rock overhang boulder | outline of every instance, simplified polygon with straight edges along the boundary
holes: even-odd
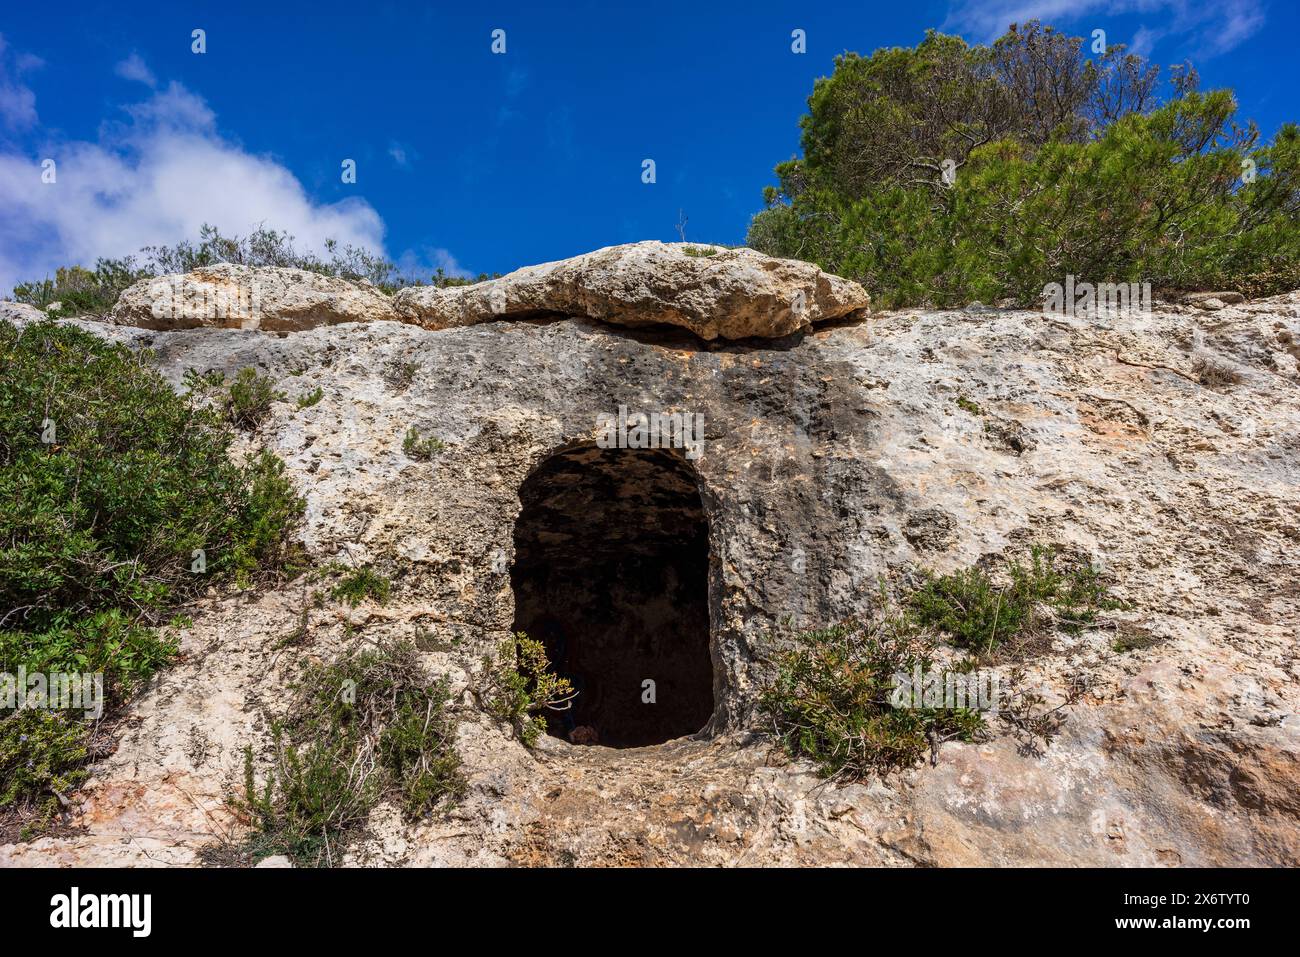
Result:
[[[524,268],[497,279],[466,286],[406,288],[398,293],[394,303],[405,318],[433,330],[500,319],[552,313],[581,316],[631,328],[667,324],[686,328],[703,339],[778,338],[806,329],[816,322],[841,318],[869,306],[869,296],[858,283],[823,272],[813,264],[770,257],[750,249],[648,241],[603,248],[577,257]]]
[[[399,319],[389,297],[376,287],[300,269],[281,267],[255,267],[221,262],[184,273],[141,280],[124,290],[110,314],[115,323],[165,331],[201,327],[256,329],[275,332],[296,331],[340,323]]]
[[[867,309],[871,299],[858,283],[823,272],[814,264],[770,257],[750,249],[648,241],[608,247],[565,260],[525,267],[495,279],[457,287],[412,286],[390,298],[376,287],[297,269],[220,264],[177,275],[142,280],[125,290],[110,314],[115,323],[159,330],[206,327],[296,331],[343,322],[402,321],[433,330],[546,315],[580,317],[624,327],[677,326],[705,340],[784,337],[811,328],[815,323],[844,318]]]

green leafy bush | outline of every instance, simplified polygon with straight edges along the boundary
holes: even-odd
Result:
[[[481,274],[475,279],[450,276],[440,267],[426,278],[407,274],[380,253],[330,239],[324,242],[323,255],[297,248],[293,234],[261,226],[245,236],[225,236],[215,227],[203,224],[197,241],[184,240],[172,246],[146,246],[137,255],[119,259],[99,258],[93,270],[79,266],[59,267],[54,277],[15,284],[12,299],[44,309],[56,301],[61,307],[50,314],[57,317],[107,313],[124,290],[138,280],[185,272],[222,263],[243,265],[294,268],[376,286],[389,294],[409,285],[421,285],[426,281],[439,287],[474,284],[496,276]]]
[[[247,573],[280,557],[302,507],[273,456],[263,455],[240,467],[227,456],[233,435],[213,414],[177,396],[150,365],[150,358],[72,328],[37,322],[19,334],[10,324],[0,323],[0,608],[13,613],[6,625],[35,631],[97,609],[161,609],[206,586],[212,576]],[[202,549],[204,574],[194,574],[195,551]]]
[[[1034,546],[1026,563],[1008,563],[1008,585],[998,585],[978,566],[943,576],[929,576],[925,584],[907,594],[896,612],[882,596],[878,614],[869,620],[802,633],[779,659],[776,676],[759,694],[760,709],[787,753],[814,761],[825,776],[856,779],[913,766],[928,752],[936,760],[939,744],[949,740],[973,741],[990,732],[982,713],[969,708],[894,706],[895,676],[932,672],[938,636],[973,654],[947,671],[969,673],[998,650],[1023,650],[1027,638],[1045,636],[1053,627],[1073,631],[1095,621],[1099,610],[1118,608],[1092,565],[1077,562],[1058,567],[1058,552],[1046,546]],[[1042,694],[1029,687],[1023,668],[1017,665],[1004,677],[1011,687],[997,690],[997,720],[1018,738],[1023,752],[1036,754],[1060,732],[1064,710],[1076,702],[1084,688],[1072,686],[1062,702],[1050,708]]]
[[[236,802],[258,829],[240,855],[255,859],[272,854],[286,854],[302,864],[336,864],[338,848],[383,798],[394,798],[413,821],[462,796],[465,786],[455,745],[456,724],[450,710],[451,696],[445,681],[431,682],[421,667],[414,645],[395,643],[361,650],[351,649],[333,663],[309,665],[295,688],[296,696],[288,717],[274,728],[273,765],[261,787],[256,784],[252,749],[246,749],[244,795]]]
[[[233,435],[215,413],[175,394],[150,364],[150,358],[76,329],[39,321],[20,331],[0,322],[0,671],[104,673],[106,705],[116,706],[160,667],[174,651],[174,642],[155,630],[175,605],[217,581],[283,573],[293,553],[289,538],[304,509],[276,458],[265,453],[240,466],[228,457]],[[64,725],[46,724],[41,734],[25,736],[26,758],[66,783],[81,759],[76,749],[59,747],[67,762],[41,750],[47,741],[64,737]],[[5,790],[9,800],[49,798],[25,787]],[[11,738],[13,714],[0,719]]]
[[[231,384],[223,401],[223,410],[227,419],[237,428],[255,430],[270,415],[272,401],[284,401],[285,396],[274,388],[274,381],[250,367],[240,370]]]
[[[944,576],[933,576],[908,598],[909,613],[922,625],[945,633],[956,646],[985,656],[1002,646],[1019,642],[1050,625],[1074,632],[1094,622],[1099,611],[1119,607],[1119,603],[1110,598],[1097,570],[1090,565],[1077,563],[1058,569],[1056,551],[1044,546],[1033,546],[1028,563],[1013,561],[1007,566],[1008,585],[998,586],[984,569],[974,567]]]
[[[560,677],[551,672],[549,659],[543,644],[520,632],[502,642],[495,658],[488,656],[483,659],[484,682],[479,696],[487,711],[499,720],[510,723],[524,744],[532,748],[546,729],[546,712],[556,712],[568,709],[576,693],[568,679]]]
[[[965,708],[914,708],[892,707],[895,674],[930,670],[932,648],[926,637],[903,615],[890,612],[869,623],[854,622],[798,635],[792,648],[780,657],[776,679],[760,693],[759,705],[787,753],[814,761],[825,776],[856,779],[911,767],[942,740],[971,740],[982,731],[985,722],[979,712]]]
[[[121,292],[138,280],[152,276],[148,269],[137,267],[133,258],[116,260],[100,258],[93,270],[75,266],[57,268],[55,278],[17,284],[13,291],[13,299],[45,310],[56,303],[58,308],[48,310],[51,317],[63,317],[87,314],[100,314],[108,312],[116,302]]]
[[[1009,298],[1025,306],[1039,304],[1045,285],[1071,274],[1095,283],[1145,281],[1165,289],[1234,288],[1255,296],[1300,286],[1300,127],[1287,123],[1271,144],[1262,144],[1253,124],[1239,124],[1231,91],[1196,92],[1196,74],[1187,68],[1173,70],[1171,98],[1160,103],[1157,69],[1115,44],[1096,60],[1083,55],[1080,41],[1033,22],[1011,30],[990,46],[967,46],[961,39],[932,32],[915,48],[882,49],[867,57],[844,53],[831,76],[817,81],[802,122],[803,157],[780,164],[747,241],[768,254],[812,260],[824,268],[862,281],[881,305],[952,305]]]
[[[330,592],[333,599],[346,601],[350,606],[355,607],[368,597],[381,604],[386,603],[391,591],[391,581],[369,566],[363,566],[348,573]]]
[[[42,820],[47,820],[57,806],[57,795],[66,795],[85,780],[87,773],[84,767],[88,756],[86,730],[80,716],[42,709],[22,709],[0,720],[0,808],[31,802],[36,797],[47,797]]]
[[[297,408],[301,410],[311,407],[320,402],[323,397],[323,387],[318,387],[313,390],[300,396],[295,400]]]
[[[445,448],[445,444],[434,435],[423,439],[418,431],[413,425],[405,435],[403,443],[403,452],[410,458],[422,461],[430,460],[435,454]]]

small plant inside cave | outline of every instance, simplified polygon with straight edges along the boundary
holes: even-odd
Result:
[[[495,657],[485,656],[483,663],[483,686],[480,692],[480,699],[487,711],[499,720],[509,723],[524,744],[532,748],[546,729],[546,713],[569,709],[576,694],[569,680],[555,675],[543,644],[520,632],[502,642]]]

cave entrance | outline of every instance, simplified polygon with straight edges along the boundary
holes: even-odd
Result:
[[[666,450],[606,449],[585,445],[554,454],[530,475],[519,490],[522,509],[515,527],[512,583],[515,600],[515,628],[544,643],[555,673],[570,679],[578,693],[569,711],[547,715],[549,732],[572,742],[621,748],[651,745],[698,732],[708,723],[714,708],[708,608],[708,524],[690,463],[680,455]]]

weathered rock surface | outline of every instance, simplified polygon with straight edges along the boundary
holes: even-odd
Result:
[[[38,308],[22,303],[4,300],[0,300],[0,321],[6,321],[20,327],[29,322],[37,321],[45,317],[45,313]]]
[[[526,267],[495,280],[448,288],[410,287],[395,295],[396,309],[428,329],[459,327],[493,320],[553,313],[586,317],[628,327],[664,324],[686,328],[705,340],[783,337],[825,320],[836,319],[869,306],[869,297],[858,283],[825,273],[809,263],[772,258],[752,250],[649,241],[609,247],[562,261]]]
[[[239,785],[244,744],[265,760],[286,687],[305,660],[328,659],[351,642],[424,635],[428,668],[449,677],[458,696],[468,796],[450,815],[407,826],[393,806],[379,806],[347,864],[469,864],[1294,865],[1300,862],[1300,332],[1300,293],[1206,311],[1175,306],[1128,325],[1002,310],[891,313],[772,344],[703,343],[684,334],[624,330],[583,320],[482,325],[434,332],[394,322],[351,323],[279,338],[231,328],[160,332],[84,323],[104,336],[154,350],[163,372],[179,386],[184,369],[260,367],[286,395],[256,439],[283,457],[308,502],[304,539],[317,561],[373,562],[395,582],[389,603],[314,607],[300,583],[247,596],[213,595],[192,609],[180,660],[133,706],[117,752],[97,765],[72,821],[82,832],[0,847],[2,864],[195,864],[201,849],[244,833],[225,801]],[[703,412],[708,442],[694,466],[710,525],[709,627],[718,707],[705,737],[629,751],[575,746],[548,737],[531,753],[473,704],[481,657],[512,627],[510,564],[521,482],[552,453],[595,436],[596,416],[618,408]],[[837,620],[867,608],[879,576],[905,580],[923,566],[948,571],[1046,539],[1095,558],[1126,607],[1075,637],[1062,633],[1028,673],[1052,703],[1082,678],[1089,690],[1043,755],[1023,754],[1012,737],[943,746],[937,765],[856,786],[826,785],[755,737],[754,697],[790,631]],[[1245,373],[1241,384],[1211,388],[1196,381],[1196,358],[1212,357]],[[403,437],[410,426],[445,443],[427,463],[403,456]],[[320,387],[324,398],[302,410],[291,399]],[[283,644],[306,613],[308,641]]]
[[[176,275],[143,280],[125,290],[109,315],[118,324],[161,330],[207,327],[295,331],[340,323],[398,319],[389,297],[376,288],[299,269],[276,267],[252,267],[223,263]]]

